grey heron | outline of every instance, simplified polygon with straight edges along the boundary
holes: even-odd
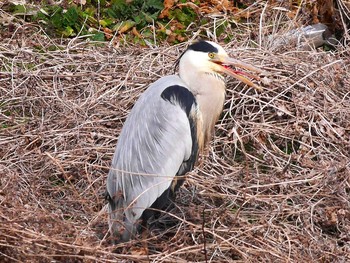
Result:
[[[214,130],[214,126],[223,109],[226,91],[225,80],[222,74],[225,73],[255,88],[260,88],[245,77],[242,71],[233,70],[229,65],[259,73],[261,71],[253,66],[230,57],[222,47],[214,42],[201,40],[189,46],[178,60],[179,74],[162,77],[148,87],[135,104],[127,118],[120,134],[107,179],[107,189],[106,196],[108,201],[109,227],[111,234],[118,240],[124,242],[134,237],[138,230],[141,222],[145,223],[152,215],[154,209],[163,209],[169,199],[174,199],[176,190],[185,182],[182,176],[193,169],[199,154],[212,137]]]

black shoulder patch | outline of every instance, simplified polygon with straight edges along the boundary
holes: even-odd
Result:
[[[188,117],[193,104],[196,104],[196,100],[193,94],[186,88],[182,86],[178,85],[168,86],[161,94],[161,97],[165,100],[170,102],[175,105],[177,102],[186,113]]]
[[[188,47],[188,50],[192,50],[196,51],[205,52],[207,53],[212,52],[217,53],[218,51],[218,49],[206,41],[202,40],[199,41],[193,44]]]

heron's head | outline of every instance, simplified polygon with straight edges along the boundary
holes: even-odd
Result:
[[[179,59],[179,65],[180,77],[189,83],[189,78],[200,77],[198,76],[194,76],[195,73],[206,73],[218,76],[223,79],[222,75],[225,74],[229,75],[256,89],[261,90],[261,87],[253,83],[249,78],[260,79],[256,75],[247,73],[242,70],[247,70],[256,73],[261,73],[261,70],[251,65],[230,57],[222,47],[214,42],[201,40],[189,46]]]

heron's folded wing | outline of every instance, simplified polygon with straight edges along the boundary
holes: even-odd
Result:
[[[150,207],[153,203],[163,192],[169,188],[174,177],[178,171],[182,163],[190,157],[192,148],[191,129],[188,114],[181,103],[181,98],[173,97],[170,93],[167,99],[162,97],[163,91],[170,87],[174,87],[180,84],[184,85],[177,76],[170,76],[159,80],[150,86],[148,90],[141,96],[130,113],[119,138],[115,154],[112,163],[112,167],[109,174],[107,184],[107,189],[110,195],[116,198],[117,208],[123,208],[126,216],[130,222],[134,222],[140,218],[144,210]],[[188,104],[192,102],[186,98]],[[193,107],[195,107],[194,97],[193,99]]]

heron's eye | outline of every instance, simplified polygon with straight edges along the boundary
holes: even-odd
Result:
[[[211,52],[209,53],[208,54],[209,58],[212,59],[215,57],[215,54]]]

